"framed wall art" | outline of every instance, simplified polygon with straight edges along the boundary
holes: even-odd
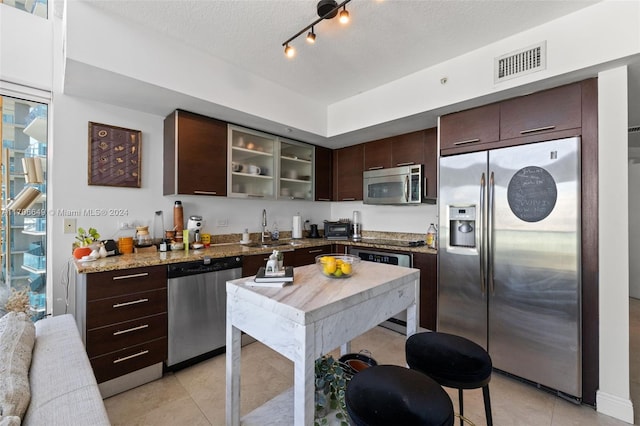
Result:
[[[141,187],[141,131],[97,123],[89,122],[89,145],[88,168],[88,185],[96,185],[126,187]]]

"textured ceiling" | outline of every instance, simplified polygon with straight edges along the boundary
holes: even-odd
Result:
[[[316,19],[316,0],[92,0],[88,2],[108,12],[115,13],[139,25],[147,26],[197,47],[210,54],[324,104],[329,104],[373,88],[535,26],[573,12],[596,2],[575,0],[469,0],[353,0],[347,6],[353,19],[346,27],[335,19],[322,21],[315,29],[317,40],[314,45],[306,45],[304,35],[292,42],[298,52],[294,60],[284,57],[282,43]]]

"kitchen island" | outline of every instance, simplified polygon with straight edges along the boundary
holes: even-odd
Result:
[[[331,279],[320,274],[316,265],[308,265],[294,269],[294,284],[280,288],[255,287],[250,285],[252,278],[244,278],[227,282],[226,359],[226,426],[240,426],[240,369],[241,331],[245,332],[294,362],[294,377],[293,398],[285,399],[278,397],[243,418],[243,424],[277,424],[313,425],[314,417],[314,362],[318,358],[340,346],[342,353],[349,352],[349,341],[372,328],[386,319],[402,311],[407,310],[407,337],[417,332],[420,271],[416,269],[407,268],[369,262],[364,262],[353,276],[347,279]],[[274,410],[268,409],[272,402]]]

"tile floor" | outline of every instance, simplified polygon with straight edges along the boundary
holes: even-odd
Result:
[[[194,426],[205,425],[222,426],[225,419],[225,355],[221,355],[177,372],[167,374],[161,379],[109,398],[105,402],[108,414],[113,425],[169,425],[182,424]],[[490,386],[494,422],[496,426],[506,425],[539,426],[598,425],[607,426],[626,425],[626,423],[598,413],[588,406],[580,406],[500,374],[494,373]],[[241,403],[241,415],[246,414],[293,385],[293,363],[260,343],[256,342],[244,347],[242,356]],[[378,327],[352,342],[352,350],[368,349],[379,363],[405,365],[403,336],[387,329]],[[465,415],[478,426],[486,425],[481,390],[465,391]],[[631,355],[640,352],[640,300],[631,299],[630,307]],[[633,401],[640,401],[640,361],[638,356],[633,356],[631,367],[631,393]],[[457,406],[457,390],[447,390],[453,401]],[[636,424],[640,424],[640,405],[634,404],[636,408]]]

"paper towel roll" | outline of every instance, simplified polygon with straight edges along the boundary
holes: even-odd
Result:
[[[293,216],[292,229],[292,238],[302,238],[302,223],[301,216],[299,215],[295,215]]]

